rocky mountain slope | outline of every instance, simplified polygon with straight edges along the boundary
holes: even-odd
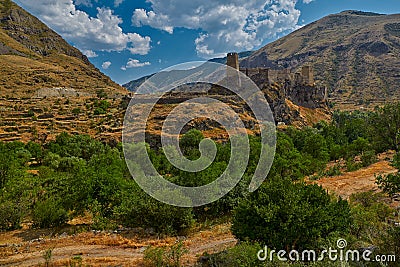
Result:
[[[79,50],[71,46],[57,34],[36,18],[15,4],[9,1],[1,0],[0,6],[0,96],[34,96],[37,90],[45,88],[65,87],[77,90],[83,93],[93,93],[100,88],[117,93],[126,93],[125,90],[95,68]]]
[[[400,72],[400,14],[386,15],[357,11],[345,11],[338,14],[330,15],[306,26],[260,49],[247,58],[241,61],[241,67],[257,67],[288,68],[297,70],[307,63],[313,65],[316,79],[319,83],[326,84],[329,88],[331,102],[347,101],[361,104],[376,103],[387,100],[400,99]]]

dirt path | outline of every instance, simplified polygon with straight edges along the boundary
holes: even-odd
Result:
[[[19,230],[14,232],[0,233],[0,266],[18,266],[22,267],[33,266],[44,266],[45,262],[43,255],[47,249],[52,249],[51,266],[68,266],[74,257],[82,259],[83,266],[142,266],[143,261],[144,251],[148,246],[171,246],[179,239],[168,237],[169,238],[146,237],[127,231],[119,234],[115,233],[82,233],[68,236],[64,234],[63,236],[48,238],[35,238],[30,240],[26,240],[26,236],[32,237],[35,235],[34,230]],[[211,229],[191,234],[187,237],[180,237],[189,252],[183,259],[185,266],[194,264],[203,253],[213,253],[218,252],[235,245],[237,240],[230,234],[230,224],[223,224],[212,227]],[[46,235],[41,230],[40,235]]]
[[[333,177],[325,177],[315,182],[325,188],[329,191],[345,199],[349,198],[351,194],[356,193],[370,191],[380,191],[375,181],[377,175],[382,174],[386,174],[395,173],[397,170],[390,165],[389,161],[383,160],[372,165],[368,167],[352,172],[345,173],[341,175]]]

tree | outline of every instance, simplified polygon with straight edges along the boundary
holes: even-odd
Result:
[[[306,185],[302,183],[293,183],[288,179],[276,179],[276,180],[266,183],[246,200],[242,201],[234,211],[232,230],[233,234],[241,240],[247,240],[256,241],[275,249],[310,249],[316,246],[318,238],[326,238],[331,232],[345,232],[350,224],[350,208],[346,200],[332,200],[330,195],[321,187],[314,185]]]
[[[377,108],[370,120],[370,124],[372,128],[372,139],[376,144],[376,149],[378,152],[387,150],[388,149],[394,149],[397,151],[399,150],[400,142],[400,103],[396,103],[392,104],[388,104],[381,108]]]
[[[398,193],[400,193],[400,175],[397,171],[397,173],[385,175],[381,175],[377,176],[376,181],[380,189],[387,193],[391,196],[393,196]],[[394,157],[392,164],[392,166],[398,169],[399,171],[400,167],[400,153],[397,153]]]
[[[184,134],[180,140],[180,146],[184,155],[188,157],[193,160],[199,157],[200,157],[199,145],[200,143],[204,138],[202,132],[196,129],[191,129],[185,134]]]

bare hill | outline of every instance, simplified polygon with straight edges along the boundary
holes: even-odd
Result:
[[[83,54],[77,49],[68,44],[63,38],[49,28],[35,17],[31,15],[20,7],[13,3],[7,5],[8,1],[0,0],[0,7],[0,96],[34,96],[37,90],[44,88],[64,87],[79,90],[85,93],[92,93],[101,88],[111,92],[120,93],[125,94],[125,90],[95,68]]]

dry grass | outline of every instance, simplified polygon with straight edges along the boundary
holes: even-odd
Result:
[[[142,233],[138,233],[138,230],[125,231],[119,234],[113,233],[100,233],[86,232],[69,235],[63,234],[55,234],[55,229],[39,230],[34,230],[26,229],[4,233],[0,233],[0,265],[9,264],[21,266],[37,266],[44,263],[43,253],[47,250],[52,250],[51,266],[64,266],[74,259],[72,258],[81,259],[84,266],[142,266],[143,251],[149,246],[162,247],[171,246],[179,240],[174,237],[162,237],[147,235]],[[235,245],[236,241],[230,232],[230,223],[224,223],[201,230],[195,230],[187,236],[182,238],[185,246],[189,249],[189,254],[183,258],[185,264],[194,264],[198,257],[204,253],[214,253]],[[56,232],[60,233],[64,230],[69,231],[68,229],[60,229]]]
[[[317,181],[313,182],[325,188],[332,193],[342,197],[342,198],[347,199],[351,196],[351,194],[370,191],[380,191],[375,181],[377,175],[384,174],[388,174],[397,172],[397,169],[391,166],[388,158],[394,157],[392,153],[380,155],[380,161],[368,167],[360,169],[356,171],[351,172],[347,172],[341,175],[333,177],[324,177]]]

